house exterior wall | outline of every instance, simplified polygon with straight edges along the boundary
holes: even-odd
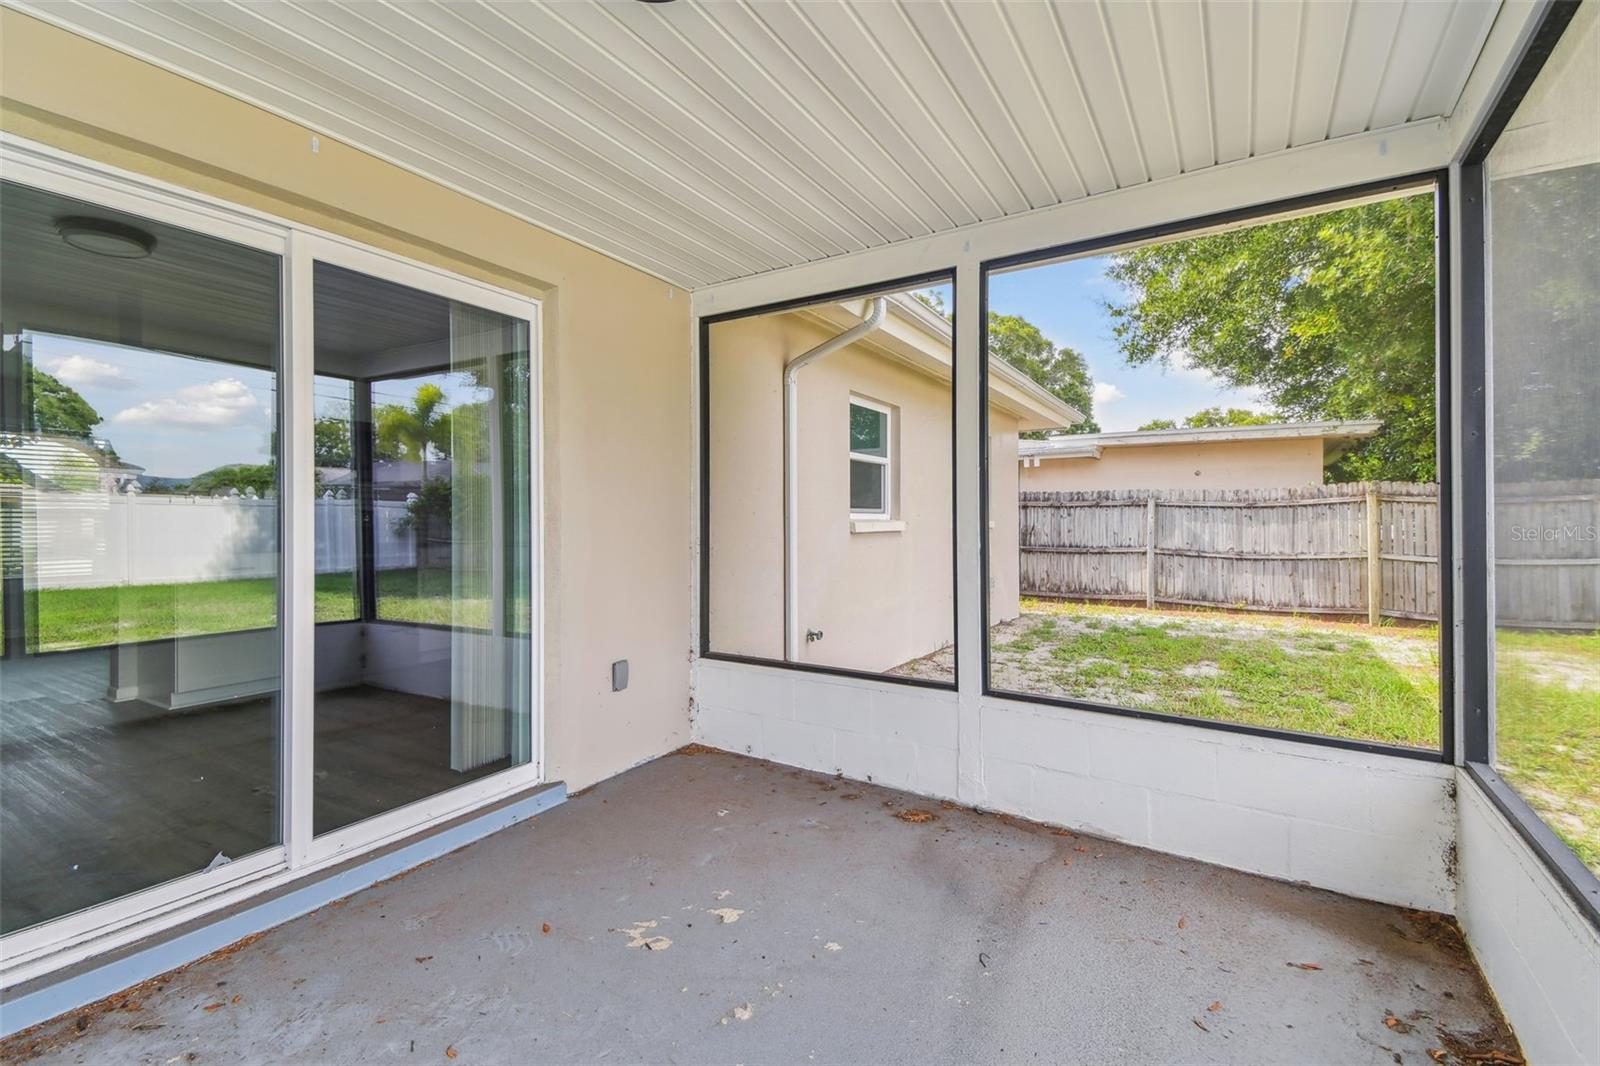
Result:
[[[801,627],[822,630],[824,639],[804,645],[802,662],[877,672],[932,652],[953,641],[953,576],[952,401],[950,385],[884,356],[863,340],[799,371]],[[710,647],[714,652],[780,660],[784,658],[782,369],[786,362],[834,334],[798,315],[780,314],[717,322],[710,330]],[[893,408],[893,518],[906,528],[887,532],[852,532],[849,512],[848,407],[853,395]],[[1017,537],[1016,419],[997,410],[991,413],[992,446],[997,460],[990,496],[996,543],[1015,545]],[[991,577],[991,611],[998,620],[1018,614],[1018,560],[1014,551],[998,553]]]
[[[1082,491],[1102,489],[1237,489],[1298,487],[1323,483],[1323,441],[1319,438],[1284,439],[1105,448],[1100,458],[1044,459],[1039,466],[1020,469],[1021,491]]]
[[[543,300],[545,499],[546,776],[580,788],[687,741],[693,483],[690,303],[684,291],[328,137],[313,151],[311,130],[151,65],[10,10],[0,10],[0,125],[6,132],[339,235]],[[632,684],[622,693],[610,692],[609,663],[622,657],[631,660]]]

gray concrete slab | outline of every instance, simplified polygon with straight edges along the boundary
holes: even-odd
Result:
[[[1427,1063],[1518,1052],[1450,922],[1418,914],[723,753],[696,752],[666,757],[606,782],[548,813],[103,1005],[21,1036],[3,1048],[7,1059],[40,1062],[671,1062],[1050,1062]]]

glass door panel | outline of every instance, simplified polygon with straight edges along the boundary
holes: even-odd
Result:
[[[530,339],[528,322],[320,261],[314,269],[315,365],[319,380],[350,380],[354,430],[351,471],[358,532],[318,521],[318,558],[333,554],[333,538],[354,538],[358,616],[353,625],[319,626],[317,634],[313,824],[319,835],[532,760],[531,471]]]

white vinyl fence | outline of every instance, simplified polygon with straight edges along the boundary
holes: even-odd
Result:
[[[34,564],[28,567],[31,587],[52,588],[156,584],[276,576],[279,565],[279,507],[275,499],[43,492],[3,485],[5,507],[22,520],[7,523],[7,540],[19,535]],[[356,503],[349,499],[317,499],[315,511],[317,573],[351,572],[356,566]],[[413,531],[397,528],[407,509],[404,501],[376,501],[374,528],[376,558],[383,569],[402,569],[417,565]]]

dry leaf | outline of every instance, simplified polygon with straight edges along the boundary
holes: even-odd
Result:
[[[1215,1013],[1221,1011],[1223,1007],[1221,1001],[1215,1001],[1207,1008],[1209,1012]]]
[[[541,930],[543,934],[549,934],[551,930],[551,925],[547,922],[542,924],[542,930]]]
[[[415,962],[419,964],[425,963],[433,958],[432,954],[425,956],[415,957]]]
[[[216,1002],[207,1005],[202,1009],[207,1012],[212,1012],[220,1009],[225,1005],[220,1002]]]
[[[1291,962],[1285,964],[1290,967],[1310,971],[1318,971],[1323,968],[1318,964],[1310,963],[1299,963]]]
[[[1177,926],[1180,930],[1186,928],[1186,918],[1181,916],[1178,921]]]
[[[1448,1057],[1448,1053],[1442,1048],[1430,1048],[1426,1050],[1429,1058],[1436,1062],[1442,1063],[1446,1061]]]
[[[446,1048],[444,1053],[447,1058],[454,1059],[457,1057],[458,1053],[452,1044]]]

